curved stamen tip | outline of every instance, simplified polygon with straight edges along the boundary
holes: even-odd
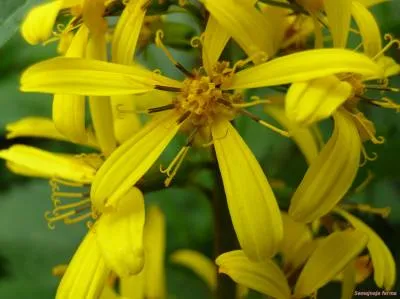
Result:
[[[203,35],[199,36],[194,36],[190,41],[190,45],[194,48],[198,48],[202,46],[203,44],[203,37],[204,39]]]

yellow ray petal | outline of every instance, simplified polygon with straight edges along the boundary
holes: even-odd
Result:
[[[110,155],[116,147],[116,141],[114,133],[112,110],[109,97],[103,97],[91,96],[89,99],[89,103],[93,126],[94,128],[97,140],[102,151],[106,156]],[[90,38],[87,48],[87,57],[90,59],[107,60],[106,47],[106,43],[104,34],[99,34]]]
[[[206,28],[204,32],[204,36],[202,52],[203,65],[207,73],[211,74],[212,69],[215,64],[218,60],[230,37],[229,33],[222,27],[212,15],[210,15],[207,22]]]
[[[384,287],[387,291],[393,288],[396,278],[396,267],[395,262],[393,256],[388,248],[381,238],[367,225],[361,221],[361,220],[342,209],[336,207],[334,211],[343,217],[350,222],[353,227],[367,234],[369,238],[367,246],[372,260],[374,271],[374,279],[378,287]]]
[[[48,40],[52,34],[55,21],[59,12],[62,7],[62,0],[57,0],[46,3],[36,7],[31,10],[26,17],[21,26],[21,33],[23,37],[29,44],[34,45]]]
[[[50,178],[55,177],[62,178],[77,182],[89,183],[93,180],[96,170],[77,157],[64,156],[55,154],[33,147],[22,145],[14,145],[8,149],[0,151],[0,158],[21,165],[22,167],[29,168],[33,170],[39,170]]]
[[[87,141],[87,135],[85,125],[85,98],[81,96],[63,94],[59,94],[53,96],[53,120],[57,129],[63,134],[71,140],[78,143],[82,143]],[[66,57],[84,57],[89,33],[88,28],[84,25],[82,25],[75,35],[66,53]]]
[[[172,113],[161,117],[152,121],[129,140],[128,140],[116,150],[112,154],[105,162],[99,170],[93,183],[91,191],[91,196],[95,208],[101,211],[107,206],[111,207],[141,178],[157,159],[179,129],[181,124],[178,124],[179,115]]]
[[[211,129],[217,158],[223,182],[231,218],[241,247],[248,256],[254,260],[264,260],[274,255],[278,250],[283,237],[283,231],[282,222],[279,209],[275,197],[264,173],[255,157],[232,125],[226,120],[221,120],[212,125]]]
[[[296,53],[277,58],[270,61],[247,69],[239,72],[233,76],[233,80],[231,86],[225,86],[226,89],[254,88],[258,87],[269,86],[305,81],[316,78],[344,72],[349,72],[368,76],[383,77],[382,69],[372,60],[366,56],[349,50],[341,49],[317,49],[315,50],[309,50]]]
[[[366,7],[374,6],[375,5],[386,2],[388,2],[391,0],[358,0],[358,2],[360,2],[362,4]]]
[[[353,88],[348,82],[340,81],[337,77],[332,75],[332,76],[323,77],[303,82],[293,83],[290,87],[286,96],[286,103],[285,107],[286,111],[286,116],[292,121],[304,126],[308,126],[318,121],[329,117],[349,98],[352,93]]]
[[[99,298],[100,299],[120,299],[120,298],[116,292],[110,286],[106,285],[105,286]]]
[[[6,138],[9,139],[20,137],[35,137],[46,138],[65,141],[66,137],[59,133],[55,127],[54,122],[50,119],[42,117],[26,117],[14,122],[6,125],[7,135],[6,133]]]
[[[319,148],[317,137],[316,137],[311,128],[304,128],[299,126],[295,123],[289,120],[286,116],[283,107],[276,105],[265,105],[265,112],[272,117],[278,121],[281,125],[287,129],[291,137],[300,149],[309,164],[318,156]]]
[[[360,32],[362,38],[364,53],[372,58],[382,50],[381,33],[377,22],[371,12],[363,5],[357,1],[351,1],[351,10],[352,14]]]
[[[128,65],[131,64],[134,58],[135,51],[139,35],[143,22],[146,11],[145,5],[149,0],[133,0],[129,1],[119,19],[113,35],[112,46],[112,61],[115,62]]]
[[[300,250],[308,243],[310,243],[313,239],[311,231],[308,226],[303,223],[296,222],[286,213],[282,212],[283,228],[284,232],[284,236],[283,241],[281,245],[280,252],[282,253],[284,262],[286,266],[290,266],[292,268],[296,268],[302,264],[308,256],[304,256],[304,258],[298,259]]]
[[[239,284],[255,290],[268,296],[281,299],[290,298],[290,290],[286,278],[283,273],[275,263],[273,260],[267,260],[263,262],[256,263],[249,260],[243,251],[237,250],[222,254],[216,259],[216,263],[219,267],[219,272],[226,274],[232,278],[235,282]]]
[[[82,0],[82,19],[85,24],[89,29],[91,33],[92,37],[104,35],[106,32],[108,27],[107,22],[103,17],[105,10],[105,0]]]
[[[127,277],[125,277],[121,278],[120,283],[120,291],[121,297],[118,298],[120,299],[126,298],[133,299],[141,299],[145,298],[144,292],[145,278],[144,271],[143,271],[139,273],[139,274]]]
[[[382,56],[377,59],[377,63],[384,69],[384,75],[386,78],[389,77],[400,74],[400,65],[396,63],[396,62],[393,58],[386,56]]]
[[[311,256],[304,267],[296,283],[294,291],[294,297],[302,298],[311,294],[334,278],[343,268],[363,250],[367,243],[368,239],[367,235],[363,232],[358,230],[347,230],[349,231],[335,232],[330,235],[320,243]]]
[[[106,211],[97,222],[94,228],[96,233],[97,240],[107,266],[121,277],[131,276],[137,274],[143,269],[145,256],[144,257],[143,232],[145,218],[144,199],[143,195],[140,190],[134,187],[127,192],[118,203],[113,211]]]
[[[206,283],[210,290],[215,291],[217,286],[216,267],[214,263],[207,257],[200,253],[196,251],[187,249],[183,249],[175,251],[170,257],[170,260],[175,263],[179,264],[190,269],[199,277]]]
[[[63,277],[57,290],[56,299],[94,298],[98,298],[101,293],[106,281],[109,271],[105,264],[103,257],[97,245],[96,240],[95,232],[90,230],[80,245],[73,257]]]
[[[146,215],[145,232],[144,244],[145,244],[146,261],[144,270],[145,280],[144,298],[166,298],[167,294],[166,290],[165,273],[165,264],[166,234],[166,226],[164,214],[158,206],[150,206]]]
[[[356,274],[355,261],[350,261],[343,271],[343,282],[341,292],[341,299],[352,299],[356,285]]]
[[[335,128],[332,136],[319,155],[310,166],[305,175],[302,181],[292,197],[289,209],[289,214],[294,220],[305,222],[311,222],[329,212],[342,198],[350,188],[358,170],[360,157],[361,143],[357,129],[350,116],[342,112],[334,113]]]
[[[152,90],[156,86],[160,86],[176,88],[182,88],[182,83],[147,70],[141,67],[132,65],[128,66],[99,61],[76,58],[59,57],[47,60],[34,65],[27,69],[23,74],[21,78],[21,90],[23,91],[72,94],[102,96],[143,93]]]
[[[328,21],[328,24],[333,40],[334,47],[345,48],[347,44],[348,35],[350,27],[351,15],[351,6],[353,1],[349,0],[324,0],[323,2]]]
[[[270,40],[270,36],[269,31],[272,31],[272,26],[264,16],[252,5],[251,1],[247,2],[243,1],[225,0],[214,1],[210,0],[202,0],[207,9],[215,19],[233,38],[243,49],[249,57],[259,54],[255,62],[260,62],[263,55],[260,56],[260,52],[264,52],[270,58],[273,54],[273,46]]]

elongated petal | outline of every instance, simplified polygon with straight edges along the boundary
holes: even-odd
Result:
[[[91,33],[92,37],[100,36],[105,34],[107,30],[107,22],[103,17],[105,10],[105,0],[82,0],[82,19],[85,24],[89,29]]]
[[[351,15],[351,10],[352,0],[325,0],[323,1],[328,21],[328,25],[333,39],[334,47],[345,48],[347,44],[348,35],[350,27]]]
[[[290,290],[285,276],[272,259],[257,263],[250,261],[243,251],[238,250],[225,253],[221,255],[216,259],[216,263],[219,267],[219,272],[226,274],[232,278],[237,283],[248,287],[268,296],[281,299],[290,298]]]
[[[378,64],[366,56],[349,50],[341,49],[315,49],[296,53],[277,58],[265,63],[246,69],[235,74],[231,85],[224,87],[228,89],[255,88],[260,87],[277,85],[305,81],[316,78],[344,72],[349,72],[369,76],[383,77],[383,73]]]
[[[199,252],[187,249],[183,249],[174,252],[170,257],[171,261],[177,264],[179,264],[192,270],[199,277],[206,283],[210,290],[214,291],[217,285],[216,268],[214,264],[210,259]]]
[[[386,56],[382,56],[377,59],[377,63],[384,69],[384,75],[386,78],[389,77],[400,74],[400,65],[396,63],[396,62],[393,58]]]
[[[295,260],[299,256],[299,252],[305,244],[310,243],[313,239],[311,231],[308,226],[303,223],[296,222],[286,213],[282,212],[283,227],[284,231],[284,236],[280,251],[282,254],[285,265],[296,268],[302,264],[305,260]]]
[[[332,136],[320,153],[317,159],[314,160],[307,171],[302,181],[292,197],[289,209],[289,214],[294,220],[305,222],[311,222],[329,212],[342,198],[350,188],[358,170],[360,157],[361,143],[357,129],[351,117],[342,112],[334,113],[335,128]]]
[[[133,137],[118,148],[112,154],[105,162],[99,170],[93,183],[91,191],[91,196],[95,208],[101,211],[107,206],[113,207],[119,199],[141,178],[157,159],[168,144],[178,131],[181,125],[177,123],[179,116],[173,113],[161,117],[151,122],[140,131]]]
[[[373,57],[381,51],[382,49],[381,33],[377,22],[371,12],[363,5],[357,1],[352,1],[352,6],[351,11],[360,32],[362,39],[364,51],[365,54],[371,57]]]
[[[53,96],[53,120],[57,129],[64,135],[74,142],[81,143],[86,142],[88,137],[87,136],[85,124],[85,98],[81,96],[65,94],[58,94]],[[75,35],[66,53],[66,57],[84,57],[89,33],[88,28],[84,25],[82,25]]]
[[[34,45],[48,40],[52,34],[55,21],[59,12],[62,7],[62,0],[55,0],[41,5],[34,8],[29,12],[21,26],[21,33],[23,37],[29,44]]]
[[[211,129],[217,158],[223,182],[231,218],[241,247],[248,256],[253,260],[264,260],[274,255],[278,250],[283,237],[283,231],[282,222],[279,209],[275,197],[264,173],[255,157],[237,132],[227,120],[221,120],[212,125]]]
[[[137,43],[139,35],[143,22],[146,11],[145,4],[149,1],[145,0],[133,0],[129,1],[119,19],[113,35],[112,46],[112,61],[115,62],[128,65],[132,63],[134,56]]]
[[[145,236],[144,243],[145,241],[146,262],[144,271],[145,275],[145,294],[144,298],[166,298],[167,294],[166,290],[165,271],[165,260],[166,238],[166,221],[162,210],[157,206],[154,205],[149,207],[146,217],[145,230]]]
[[[120,299],[124,298],[135,299],[141,299],[145,298],[145,275],[144,270],[139,273],[140,274],[130,276],[128,277],[122,277],[120,281],[120,291],[121,297],[118,298]],[[144,262],[147,263],[147,260]]]
[[[207,22],[206,28],[204,32],[204,36],[202,52],[203,65],[208,74],[211,74],[212,69],[215,64],[218,60],[230,37],[229,33],[222,27],[212,15],[210,15]]]
[[[97,243],[94,230],[90,230],[80,245],[73,257],[63,277],[57,290],[56,299],[94,298],[98,298],[101,293],[110,270],[107,268]]]
[[[308,126],[318,121],[329,117],[349,98],[352,93],[353,88],[349,83],[340,81],[337,77],[332,75],[332,76],[319,78],[309,81],[293,83],[289,89],[286,96],[286,114],[289,119],[294,122],[304,126]]]
[[[287,129],[291,137],[300,149],[309,164],[318,156],[319,148],[318,142],[316,137],[311,128],[305,128],[301,127],[297,124],[289,120],[286,116],[283,108],[279,106],[275,105],[269,105],[265,106],[265,113],[271,116],[275,119],[283,126]]]
[[[141,127],[141,123],[139,115],[136,113],[136,107],[135,103],[136,95],[127,95],[125,96],[115,96],[111,97],[111,101],[113,114],[114,124],[114,131],[116,140],[121,144],[133,136]]]
[[[341,292],[341,299],[351,299],[353,298],[354,290],[356,286],[356,274],[355,261],[350,261],[348,265],[344,268],[343,273],[343,282]]]
[[[121,277],[131,276],[137,274],[143,269],[145,256],[144,256],[143,233],[145,219],[144,198],[140,190],[136,188],[132,188],[118,203],[113,211],[106,211],[97,223],[95,227],[97,240],[107,266]]]
[[[371,257],[374,270],[374,279],[378,287],[384,287],[387,291],[393,288],[396,278],[396,267],[395,262],[393,256],[388,248],[381,238],[367,225],[361,221],[361,220],[342,209],[336,207],[334,211],[343,217],[350,222],[353,227],[363,232],[368,235],[369,239],[367,246]]]
[[[209,12],[215,19],[233,38],[243,49],[246,53],[250,57],[263,52],[269,57],[271,57],[273,53],[273,46],[269,39],[270,35],[269,33],[272,29],[271,25],[268,21],[252,4],[244,2],[231,0],[222,0],[218,1],[208,0],[203,0],[203,2]],[[260,56],[254,60],[260,62]]]
[[[6,127],[7,133],[6,138],[9,139],[20,137],[35,137],[46,138],[65,141],[66,137],[59,133],[55,127],[54,123],[51,119],[43,117],[27,117],[19,120],[15,122],[7,124]]]
[[[85,95],[104,96],[142,93],[152,90],[156,86],[163,86],[177,88],[182,88],[182,83],[157,74],[134,65],[128,66],[100,61],[61,57],[47,60],[32,66],[25,71],[21,78],[21,91],[40,92]]]
[[[366,7],[374,6],[375,5],[386,2],[388,2],[391,0],[360,0],[357,2],[359,2],[365,6]]]
[[[311,294],[334,278],[340,271],[364,249],[368,241],[368,237],[364,232],[357,230],[348,230],[350,231],[335,232],[330,235],[324,240],[320,244],[313,253],[304,267],[296,283],[294,291],[294,297],[303,298]]]
[[[14,145],[8,149],[0,151],[0,158],[33,170],[38,170],[49,178],[55,177],[62,178],[77,182],[89,183],[93,180],[95,173],[95,169],[78,158],[59,155],[55,154],[33,147],[22,145]]]

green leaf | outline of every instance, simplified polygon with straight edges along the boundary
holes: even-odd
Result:
[[[1,0],[0,21],[0,47],[2,47],[14,34],[18,29],[21,22],[28,11],[34,6],[41,2],[40,0]]]

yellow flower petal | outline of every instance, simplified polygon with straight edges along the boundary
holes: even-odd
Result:
[[[247,69],[239,72],[233,76],[233,80],[231,85],[224,87],[227,89],[253,88],[299,82],[339,73],[348,72],[369,76],[383,77],[382,69],[372,60],[366,56],[349,50],[341,49],[317,49],[315,50],[309,50],[296,53],[277,58],[270,61]]]
[[[361,231],[357,230],[347,230],[349,231],[338,232],[334,232],[321,242],[319,246],[315,250],[305,265],[296,283],[294,291],[294,297],[302,298],[311,294],[334,278],[343,268],[363,250],[367,243],[368,239],[367,235]]]
[[[140,190],[134,187],[123,196],[116,206],[114,210],[104,212],[94,228],[96,233],[97,240],[103,256],[108,267],[121,277],[131,276],[137,274],[143,269],[145,256],[144,257],[143,235],[143,231],[145,219],[144,197]]]
[[[283,237],[283,231],[282,222],[279,209],[275,197],[264,173],[255,157],[232,125],[226,120],[222,120],[213,124],[211,128],[214,145],[219,166],[221,173],[232,222],[242,249],[253,260],[264,260],[274,255],[278,250]]]
[[[329,117],[349,98],[352,93],[353,87],[348,83],[340,80],[335,76],[331,76],[318,78],[309,81],[294,83],[290,86],[286,96],[286,103],[285,107],[287,117],[294,122],[304,126],[308,126],[318,121]]]
[[[267,260],[263,262],[255,263],[248,259],[244,252],[239,250],[223,253],[216,259],[216,263],[219,267],[219,272],[226,274],[237,283],[257,291],[271,297],[281,299],[290,298],[290,290],[285,275],[275,263],[273,260]]]
[[[332,36],[334,47],[345,48],[347,44],[348,35],[350,27],[351,15],[351,6],[353,1],[349,0],[325,0],[323,1],[326,14],[328,21],[328,25]]]
[[[89,60],[85,59],[60,57],[47,60],[34,65],[29,68],[22,74],[21,81],[21,89],[22,91],[72,94],[102,96],[132,94],[142,93],[152,90],[156,86],[160,86],[178,88],[182,88],[182,83],[157,74],[135,65],[126,66],[102,61]]]
[[[359,2],[354,0],[355,1],[351,1],[352,8],[351,9],[352,14],[360,32],[362,39],[363,46],[364,52],[367,56],[373,57],[381,51],[382,49],[381,33],[377,22],[371,12],[363,5]]]
[[[366,7],[368,7],[373,6],[384,2],[388,2],[391,0],[359,0],[357,1],[361,3]]]
[[[281,245],[280,251],[282,254],[285,265],[289,266],[292,268],[296,268],[302,264],[307,256],[301,259],[298,259],[299,253],[302,248],[307,244],[311,242],[313,238],[312,234],[308,226],[303,223],[296,222],[286,213],[282,212],[283,228],[284,232],[284,236],[283,241]]]
[[[377,59],[377,63],[384,69],[384,75],[386,78],[400,74],[400,65],[396,63],[396,62],[393,58],[386,56],[382,56]]]
[[[311,222],[329,212],[342,198],[350,188],[358,170],[360,157],[361,143],[357,129],[351,117],[343,112],[334,113],[335,128],[332,136],[319,155],[310,166],[305,175],[302,181],[292,197],[289,209],[289,214],[294,220],[305,222]]]
[[[61,0],[53,1],[41,5],[34,8],[29,12],[21,26],[21,33],[23,37],[29,44],[34,45],[44,42],[48,40],[52,34],[55,21],[59,12],[62,7],[63,1]]]
[[[94,128],[97,140],[102,151],[106,156],[110,155],[116,147],[116,141],[114,133],[112,110],[109,96],[105,97],[89,96],[89,103],[93,126]],[[87,57],[90,59],[106,60],[106,43],[104,34],[99,34],[90,38],[87,48]]]
[[[170,257],[170,260],[174,263],[179,264],[185,267],[190,269],[199,277],[206,283],[210,290],[215,291],[217,285],[216,268],[215,264],[207,257],[197,251],[186,249],[185,249],[175,251]]]
[[[356,274],[355,261],[350,261],[350,263],[344,268],[343,273],[343,282],[341,292],[341,299],[352,299],[356,285]]]
[[[7,135],[6,133],[6,138],[9,139],[20,137],[37,137],[46,138],[65,141],[66,137],[60,134],[55,127],[53,121],[50,119],[42,117],[26,117],[14,122],[6,125]]]
[[[165,218],[160,208],[156,206],[150,206],[146,215],[145,232],[144,244],[145,244],[146,261],[144,270],[145,278],[145,296],[142,298],[166,298],[167,294],[166,290],[165,273],[165,263],[166,233],[166,227]]]
[[[135,51],[139,35],[143,22],[146,11],[145,5],[149,0],[133,0],[129,1],[119,19],[113,35],[112,46],[112,61],[115,62],[128,65],[131,64],[134,58]]]
[[[218,60],[230,37],[229,33],[222,27],[212,15],[210,15],[207,22],[206,28],[204,34],[202,53],[203,65],[207,73],[211,74],[212,69],[215,64]]]
[[[103,211],[104,207],[112,207],[146,172],[158,158],[168,144],[178,131],[181,125],[177,123],[179,115],[172,113],[161,117],[152,121],[129,140],[115,150],[109,158],[105,162],[99,170],[92,185],[91,192],[94,207],[99,211]]]
[[[55,177],[62,178],[77,182],[89,183],[93,180],[96,170],[78,158],[54,154],[43,150],[28,146],[22,145],[14,145],[8,149],[0,151],[0,158],[33,170],[40,170],[40,172],[50,178]]]
[[[279,122],[281,125],[287,129],[291,137],[300,149],[309,164],[318,156],[319,148],[317,137],[316,137],[311,128],[304,128],[299,126],[295,123],[289,120],[286,116],[283,108],[276,105],[265,105],[265,112]]]
[[[98,298],[101,293],[107,278],[110,271],[106,266],[102,255],[96,243],[96,238],[94,230],[90,230],[80,245],[73,257],[63,277],[57,290],[56,299],[96,298]]]
[[[361,220],[342,209],[336,207],[334,211],[340,215],[350,222],[352,226],[358,230],[362,231],[369,236],[369,240],[367,246],[371,257],[374,270],[374,279],[378,287],[384,287],[387,291],[393,288],[396,278],[396,267],[395,262],[393,256],[388,248],[381,238],[367,225],[361,221]]]
[[[107,22],[103,17],[105,10],[105,0],[82,0],[82,17],[83,21],[90,31],[92,36],[96,36],[103,35],[106,33],[108,27]]]
[[[204,0],[202,1],[210,13],[215,19],[233,38],[243,49],[249,57],[259,54],[255,61],[261,62],[260,52],[264,52],[270,58],[273,54],[273,48],[269,38],[270,36],[269,31],[272,31],[272,26],[264,16],[252,5],[251,1],[246,2],[246,1],[222,0],[217,1],[209,0]]]
[[[78,143],[82,143],[86,142],[88,137],[86,132],[85,123],[85,99],[83,96],[79,96],[66,94],[59,94],[53,96],[53,120],[57,129],[64,135],[74,142]],[[88,28],[84,25],[82,25],[75,35],[66,53],[66,57],[84,57],[89,33]]]
[[[127,277],[122,277],[120,281],[120,291],[121,297],[119,297],[119,299],[123,299],[127,298],[132,299],[141,299],[145,298],[144,287],[145,283],[144,279],[145,279],[144,271],[143,271],[139,273],[139,274]],[[144,262],[147,263],[147,260]]]
[[[120,299],[120,298],[117,293],[113,290],[111,286],[105,285],[105,286],[99,298],[100,299]]]

